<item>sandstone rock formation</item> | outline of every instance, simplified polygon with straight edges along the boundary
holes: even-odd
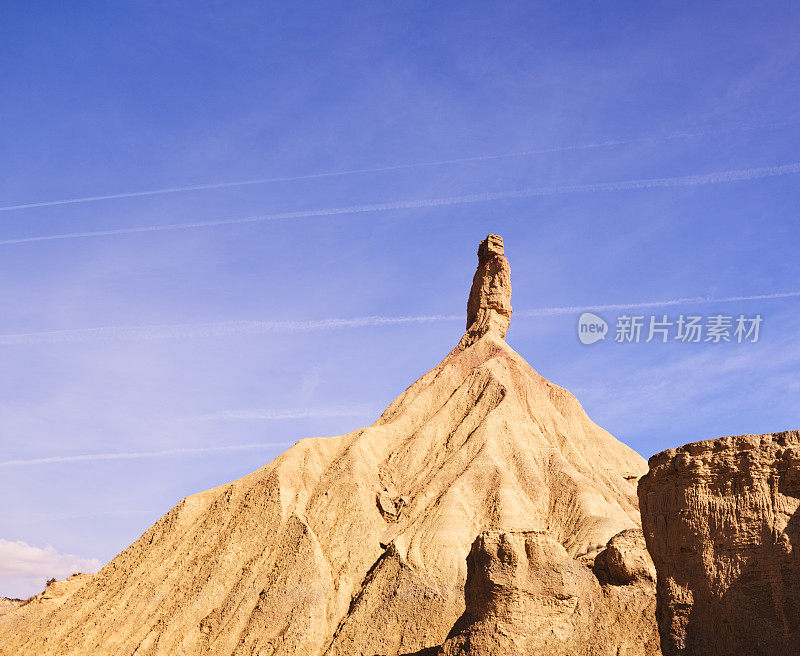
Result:
[[[458,346],[438,365],[401,394],[372,426],[343,436],[302,440],[266,466],[239,480],[184,499],[135,542],[56,607],[39,606],[0,617],[0,654],[48,656],[257,655],[369,656],[406,654],[440,645],[463,612],[467,556],[478,533],[491,529],[548,531],[547,550],[567,559],[597,552],[615,533],[640,525],[634,478],[646,473],[645,461],[591,421],[572,394],[542,378],[503,340],[511,311],[509,269],[500,238],[492,235],[480,247],[478,271],[470,294],[468,331]]]
[[[476,540],[468,557],[468,572],[465,592],[466,609],[437,656],[549,656],[654,656],[660,652],[655,617],[655,572],[647,552],[641,531],[632,529],[615,536],[595,559],[594,572],[590,569],[591,559],[573,559],[562,546],[545,532],[537,531],[506,532],[495,530],[484,532]]]
[[[650,460],[650,472],[640,481],[639,490],[643,524],[648,546],[658,572],[658,619],[664,656],[779,656],[800,654],[800,431],[731,437],[694,443],[653,456]]]
[[[493,331],[499,338],[504,339],[509,327],[512,310],[510,302],[511,297],[510,266],[504,255],[504,246],[502,237],[490,233],[480,244],[478,251],[479,262],[468,299],[467,312],[466,333],[459,346],[466,347],[488,332]]]

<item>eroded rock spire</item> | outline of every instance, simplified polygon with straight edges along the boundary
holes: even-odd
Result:
[[[478,266],[474,276],[467,306],[467,332],[461,344],[467,346],[491,331],[496,333],[500,338],[504,338],[509,328],[512,309],[510,301],[511,297],[510,266],[504,254],[503,238],[498,235],[490,234],[480,244],[478,250]]]

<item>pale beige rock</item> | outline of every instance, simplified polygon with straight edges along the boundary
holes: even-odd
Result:
[[[372,426],[340,437],[304,439],[260,470],[234,482],[184,499],[59,607],[30,616],[26,626],[9,631],[0,619],[0,654],[48,656],[256,655],[363,655],[408,653],[440,645],[463,610],[467,555],[477,534],[488,529],[545,529],[569,557],[596,552],[616,533],[640,524],[634,477],[647,471],[644,460],[590,420],[572,394],[542,378],[503,339],[510,315],[508,264],[501,254],[499,237],[485,241],[471,297],[470,331],[444,361],[401,394]]]
[[[561,545],[544,532],[530,531],[508,532],[493,530],[478,535],[468,558],[468,576],[465,590],[466,610],[436,656],[550,656],[653,656],[660,653],[655,618],[655,578],[641,531],[629,530],[614,537],[596,559],[593,573],[588,562],[572,558]]]
[[[643,523],[648,547],[658,571],[658,616],[664,656],[779,656],[800,654],[800,430],[781,433],[730,437],[694,443],[653,456],[650,460],[650,472],[640,481],[639,490]]]

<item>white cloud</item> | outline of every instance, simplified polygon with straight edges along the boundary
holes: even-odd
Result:
[[[12,597],[26,597],[39,592],[44,589],[47,580],[51,578],[62,579],[76,572],[97,572],[104,564],[97,559],[59,552],[50,545],[43,548],[32,546],[23,541],[11,541],[0,538],[0,595]]]

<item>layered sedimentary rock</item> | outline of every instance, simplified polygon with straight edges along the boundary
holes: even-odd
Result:
[[[547,531],[560,555],[571,558],[600,550],[615,533],[640,525],[634,478],[647,471],[644,460],[591,421],[572,394],[540,377],[503,339],[511,310],[509,269],[500,238],[491,235],[481,246],[468,309],[470,327],[458,347],[396,399],[372,426],[343,436],[302,440],[266,466],[239,480],[184,499],[134,543],[56,607],[22,609],[0,617],[0,654],[48,656],[259,655],[397,655],[440,646],[463,611],[467,556],[477,535],[487,529]]]
[[[660,652],[655,619],[655,571],[646,550],[641,530],[629,530],[615,536],[595,559],[594,567],[590,569],[592,559],[575,559],[546,532],[534,531],[507,532],[492,530],[478,536],[468,557],[468,573],[465,591],[466,609],[436,656],[549,656],[654,656]]]
[[[649,550],[658,571],[658,618],[664,656],[779,656],[800,654],[800,431],[761,435],[748,435],[698,442],[651,457],[649,473],[640,481],[639,490],[643,524]]]

